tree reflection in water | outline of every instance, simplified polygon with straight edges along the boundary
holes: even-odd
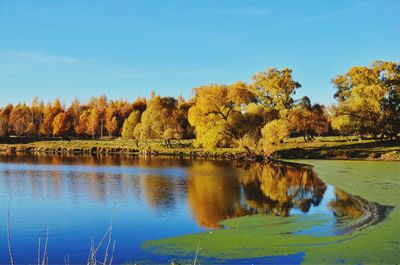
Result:
[[[281,216],[288,216],[290,209],[295,208],[301,209],[302,212],[308,212],[312,204],[318,206],[321,201],[326,189],[326,185],[320,180],[312,169],[308,167],[302,167],[291,164],[276,163],[265,165],[254,165],[248,169],[246,173],[240,176],[240,181],[243,186],[247,200],[248,205],[253,212],[260,213],[272,213]]]
[[[351,196],[340,189],[336,188],[335,189],[335,193],[336,199],[330,202],[330,206],[333,210],[335,215],[339,217],[345,217],[358,218],[363,215],[363,212],[359,206],[359,204],[357,200],[352,196]]]
[[[205,161],[165,158],[140,159],[136,157],[127,158],[111,156],[0,156],[0,162],[7,166],[1,173],[4,177],[0,179],[0,188],[15,192],[29,192],[34,197],[48,196],[61,199],[69,196],[74,200],[82,200],[91,199],[102,204],[108,201],[132,201],[156,210],[157,214],[170,215],[184,204],[199,226],[213,229],[221,227],[220,222],[230,218],[256,214],[269,214],[285,217],[290,215],[294,210],[298,213],[308,213],[313,208],[317,208],[336,219],[339,225],[345,218],[360,219],[355,228],[362,227],[366,224],[373,224],[386,217],[390,209],[350,195],[339,189],[331,187],[328,193],[328,186],[321,181],[311,167],[291,163],[251,164],[233,163],[225,161]]]
[[[308,213],[313,208],[319,208],[319,211],[334,219],[336,224],[335,233],[345,233],[361,229],[384,220],[390,212],[392,207],[380,205],[346,193],[340,189],[331,187],[333,194],[325,195],[328,187],[318,176],[311,167],[297,164],[276,162],[272,164],[253,164],[245,166],[239,165],[234,169],[221,167],[216,169],[215,164],[201,163],[193,165],[189,170],[188,183],[188,198],[190,209],[198,224],[206,228],[221,228],[220,221],[230,218],[256,214],[271,214],[283,217],[289,216],[292,210],[298,210],[303,213]],[[325,205],[320,204],[325,199]]]
[[[219,222],[226,219],[245,215],[247,212],[241,203],[241,195],[238,171],[236,170],[223,167],[215,167],[215,165],[208,163],[195,163],[190,169],[188,173],[188,203],[191,211],[196,220],[199,225],[208,228],[220,228]]]
[[[302,212],[308,212],[312,205],[317,206],[321,201],[327,186],[320,180],[312,169],[308,167],[300,167],[292,164],[276,163],[267,165],[256,164],[232,170],[221,169],[217,171],[209,164],[201,164],[192,167],[188,178],[188,199],[191,210],[199,225],[209,228],[220,228],[219,222],[229,218],[260,213],[270,213],[281,216],[288,216],[291,209],[296,208],[301,209]]]

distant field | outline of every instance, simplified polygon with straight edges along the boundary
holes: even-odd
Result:
[[[116,152],[137,152],[148,149],[155,153],[162,154],[176,154],[187,155],[197,153],[217,155],[224,154],[238,154],[246,151],[240,148],[217,148],[213,150],[205,150],[201,148],[195,148],[192,140],[172,141],[173,148],[168,148],[163,145],[158,140],[140,141],[138,147],[133,140],[112,139],[96,140],[75,140],[67,141],[56,139],[9,138],[0,140],[0,150],[4,151],[9,149],[14,148],[20,151],[33,150],[41,152],[49,151],[76,150],[80,150],[90,152],[93,150],[100,153],[109,151]],[[392,141],[364,140],[356,138],[338,137],[318,137],[314,142],[304,142],[302,137],[287,139],[278,149],[277,155],[282,158],[293,159],[306,158],[335,159],[376,159],[385,158],[390,160],[395,159],[400,159],[400,141]]]

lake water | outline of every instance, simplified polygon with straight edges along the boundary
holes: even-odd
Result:
[[[124,158],[117,156],[102,156],[98,157],[84,156],[10,156],[0,155],[0,263],[8,263],[7,238],[7,211],[10,204],[11,242],[16,263],[36,263],[39,237],[44,245],[47,227],[49,231],[49,263],[64,263],[64,258],[69,257],[70,263],[83,263],[87,261],[92,240],[95,245],[103,238],[113,218],[113,238],[116,242],[114,260],[115,264],[138,261],[146,261],[152,263],[167,263],[170,257],[165,257],[140,249],[145,240],[153,240],[199,232],[211,229],[229,229],[221,226],[220,222],[226,219],[255,214],[276,215],[278,219],[293,215],[305,215],[323,217],[324,221],[308,230],[298,230],[300,234],[329,235],[348,233],[379,223],[387,217],[391,208],[367,201],[359,197],[355,197],[322,181],[310,167],[284,163],[266,165],[237,163],[224,161],[201,161],[166,158]],[[99,260],[103,259],[105,245],[99,252]]]

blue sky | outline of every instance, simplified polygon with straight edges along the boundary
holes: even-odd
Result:
[[[170,1],[165,0],[65,1],[42,0],[38,1],[0,1],[0,105],[22,101],[30,102],[35,95],[47,101],[59,97],[68,104],[76,96],[85,101],[93,95],[105,94],[111,99],[124,99],[133,100],[138,96],[148,96],[151,90],[164,95],[191,97],[193,87],[213,83],[231,83],[239,80],[250,81],[253,74],[271,67],[288,67],[293,69],[295,79],[303,85],[296,96],[307,95],[314,101],[326,104],[332,103],[334,90],[329,81],[337,74],[343,73],[354,65],[367,65],[376,60],[400,61],[400,25],[398,20],[400,12],[400,0],[352,1],[238,1],[234,0]]]

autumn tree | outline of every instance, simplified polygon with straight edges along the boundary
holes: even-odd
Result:
[[[134,110],[132,104],[131,104],[125,100],[115,101],[116,111],[116,115],[118,126],[117,133],[115,134],[119,135],[121,134],[122,128],[124,122]]]
[[[141,114],[146,110],[147,106],[147,102],[146,98],[144,98],[138,97],[135,101],[134,103],[133,101],[132,107],[133,111],[139,111]]]
[[[137,135],[134,134],[136,126],[140,123],[141,118],[141,114],[140,111],[136,110],[129,115],[128,119],[126,119],[123,125],[122,134],[123,139],[137,139]]]
[[[25,135],[29,126],[31,115],[29,108],[25,103],[21,104],[17,104],[12,110],[10,114],[9,120],[9,124],[11,128],[13,133],[18,136],[22,136]]]
[[[146,108],[141,117],[141,123],[136,126],[134,132],[135,137],[146,140],[149,139],[159,139],[164,146],[168,147],[172,147],[172,141],[182,139],[189,135],[190,135],[188,122],[187,120],[188,110],[190,106],[181,102],[181,105],[174,97],[162,97],[152,92],[150,99],[146,103]]]
[[[265,124],[279,118],[279,112],[273,109],[268,109],[261,105],[251,102],[253,103],[248,104],[242,112],[241,115],[237,116],[233,125],[242,137],[236,141],[237,146],[243,148],[249,152],[254,152],[258,151],[258,142],[261,137],[261,130]]]
[[[67,110],[67,115],[70,117],[71,121],[71,125],[75,130],[74,130],[76,133],[76,128],[79,126],[79,122],[80,116],[82,113],[82,107],[80,102],[79,99],[75,98],[70,105]]]
[[[140,129],[140,139],[157,139],[164,140],[164,144],[168,147],[170,147],[170,140],[175,138],[180,139],[183,135],[183,131],[180,127],[176,119],[175,113],[177,109],[177,100],[171,97],[162,97],[158,95],[153,95],[149,101],[148,100],[146,111],[143,112],[141,120]]]
[[[48,137],[52,134],[53,130],[53,125],[54,117],[59,113],[62,111],[62,107],[61,103],[59,99],[56,99],[53,104],[53,105],[49,102],[46,106],[44,110],[43,117],[43,121],[40,127],[40,133]]]
[[[117,110],[116,105],[115,107],[114,102],[111,102],[107,107],[105,111],[104,120],[105,118],[105,127],[110,137],[116,134],[118,130]]]
[[[238,127],[234,125],[235,121],[242,115],[243,106],[254,100],[254,96],[245,83],[237,83],[232,85],[215,85],[204,86],[194,89],[195,95],[193,106],[189,109],[188,117],[190,124],[195,127],[196,137],[196,144],[208,148],[213,148],[219,146],[228,146],[232,144],[235,139],[239,139],[241,136],[238,131]]]
[[[92,136],[92,139],[94,139],[98,131],[99,127],[99,112],[97,106],[93,106],[90,110],[89,115],[87,118],[87,125],[86,129],[87,134]]]
[[[60,113],[56,115],[53,121],[53,135],[56,136],[64,136],[70,131],[71,125],[68,115],[64,112],[60,112]]]
[[[181,95],[176,99],[172,97],[162,97],[152,92],[150,99],[138,98],[132,103],[125,100],[108,101],[106,96],[93,97],[87,104],[81,104],[77,98],[66,109],[58,99],[45,105],[36,96],[30,105],[22,104],[10,105],[0,110],[0,136],[8,136],[12,134],[19,136],[56,136],[76,134],[81,137],[102,137],[105,131],[110,137],[121,135],[125,138],[142,139],[156,139],[169,148],[173,139],[179,139],[196,137],[195,145],[206,148],[240,146],[247,150],[259,148],[262,139],[263,145],[276,148],[280,141],[276,141],[279,128],[286,135],[288,130],[293,135],[302,135],[306,141],[313,140],[315,136],[327,132],[331,127],[343,134],[355,133],[365,135],[379,136],[392,139],[400,137],[400,67],[398,63],[378,61],[368,67],[360,66],[351,68],[347,73],[337,76],[332,82],[336,89],[335,97],[337,103],[329,108],[330,117],[324,105],[314,104],[305,96],[299,102],[294,99],[295,91],[302,86],[292,77],[292,70],[287,68],[280,70],[272,68],[253,76],[251,85],[241,82],[229,85],[212,84],[194,89],[195,97],[186,101]],[[265,140],[274,134],[275,138]]]
[[[99,120],[100,138],[103,138],[104,127],[105,115],[105,111],[107,107],[107,99],[105,95],[101,95],[103,96],[98,97],[97,101],[97,105]]]
[[[31,119],[28,130],[30,135],[38,135],[40,130],[41,125],[43,120],[44,104],[43,101],[39,101],[38,97],[35,97],[32,102],[30,107]]]
[[[311,102],[308,97],[303,97],[299,104],[296,104],[293,109],[289,111],[288,119],[289,123],[289,130],[293,131],[302,136],[306,142],[314,140],[314,136],[327,132],[329,128],[329,124],[328,115],[325,109],[325,107],[318,104],[311,105]]]
[[[398,138],[400,130],[400,67],[399,63],[378,61],[373,63],[370,67],[362,66],[358,66],[351,68],[348,72],[343,75],[339,75],[331,81],[337,90],[334,96],[338,103],[333,107],[334,114],[334,118],[331,125],[343,133],[351,131],[355,133],[364,134],[369,134],[376,138],[379,134],[383,137],[394,138]]]
[[[262,132],[262,137],[260,140],[260,144],[262,147],[265,156],[269,157],[270,156],[276,151],[278,147],[284,140],[288,135],[289,133],[287,120],[279,119],[278,120],[274,120],[268,123],[263,127]]]
[[[9,133],[8,126],[8,117],[4,112],[2,109],[0,112],[0,137],[3,137],[8,136],[8,131]]]
[[[320,136],[321,134],[328,133],[330,130],[331,125],[330,122],[330,117],[324,105],[321,105],[317,103],[312,106],[311,110],[310,121],[311,121],[310,126],[311,127],[313,131],[312,130],[313,135],[315,135]]]
[[[87,133],[92,135],[93,139],[95,135],[99,135],[101,139],[103,137],[105,118],[105,111],[107,107],[107,99],[105,95],[102,95],[98,97],[92,97],[89,102],[88,106],[91,110],[91,114],[93,114],[89,120],[89,128],[90,132]],[[97,118],[97,121],[93,120]]]
[[[79,117],[79,121],[77,125],[75,127],[75,131],[77,135],[84,136],[87,134],[88,128],[89,119],[90,113],[88,110],[84,110]]]
[[[179,96],[177,100],[178,104],[177,109],[174,114],[174,118],[178,124],[179,127],[182,128],[183,132],[183,138],[186,139],[191,139],[195,137],[194,131],[194,127],[189,123],[188,118],[189,109],[191,108],[193,102],[191,100],[187,101],[181,96]]]
[[[0,137],[10,136],[9,135],[10,131],[9,124],[9,117],[12,111],[13,107],[13,105],[12,104],[8,104],[5,108],[0,110]]]
[[[280,70],[273,68],[269,68],[266,72],[262,72],[258,73],[252,77],[253,81],[252,88],[256,94],[258,103],[268,109],[273,109],[278,111],[281,113],[281,117],[284,118],[287,114],[287,110],[291,109],[294,103],[293,95],[294,95],[297,89],[301,87],[300,83],[294,80],[292,76],[292,70],[287,68]]]
[[[51,134],[52,130],[51,126],[52,126],[53,119],[52,108],[50,101],[46,106],[44,110],[43,117],[43,121],[40,127],[40,133],[43,135],[48,136]]]

